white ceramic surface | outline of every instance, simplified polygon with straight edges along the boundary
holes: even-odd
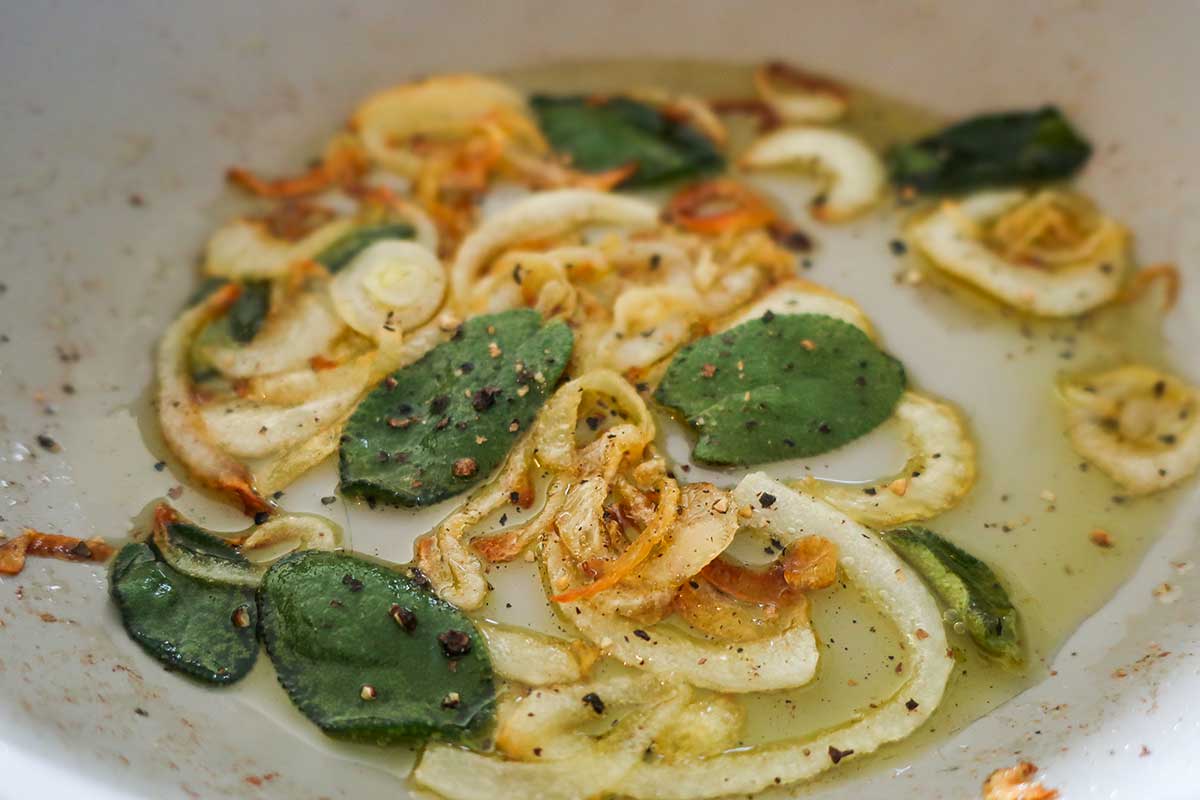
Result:
[[[954,114],[998,106],[1060,101],[1094,138],[1101,156],[1087,179],[1138,233],[1143,258],[1177,260],[1187,276],[1184,300],[1167,323],[1177,364],[1196,382],[1200,363],[1193,350],[1200,306],[1200,161],[1193,141],[1200,122],[1200,6],[1194,2],[760,2],[569,2],[204,2],[5,0],[0,9],[0,281],[0,524],[9,531],[27,524],[86,535],[122,535],[132,513],[176,481],[153,470],[131,414],[149,381],[149,348],[188,290],[180,277],[225,201],[220,168],[234,162],[281,168],[301,161],[364,92],[419,72],[610,56],[695,57],[750,60],[777,54]],[[395,776],[324,755],[305,744],[314,738],[249,713],[237,696],[202,690],[164,673],[121,639],[106,603],[103,571],[38,560],[16,579],[0,579],[0,798],[173,798],[177,797],[378,798],[404,795]],[[1066,798],[1200,798],[1200,665],[1195,654],[1200,595],[1196,574],[1179,574],[1171,562],[1199,561],[1200,492],[1191,491],[1172,527],[1150,551],[1136,576],[1067,643],[1054,665],[1057,674],[900,771],[874,774],[806,796],[970,798],[988,770],[1023,757],[1036,761]],[[1165,580],[1177,586],[1176,602],[1156,602],[1151,589]],[[64,445],[61,454],[41,451],[34,436],[45,431]],[[923,367],[923,381],[938,384],[935,368]],[[870,308],[889,333],[887,310]]]

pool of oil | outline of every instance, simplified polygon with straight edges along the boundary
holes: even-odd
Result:
[[[903,361],[915,386],[956,403],[969,419],[979,450],[978,483],[962,503],[928,525],[988,563],[1000,574],[1020,612],[1028,651],[1028,667],[1020,674],[990,664],[950,624],[947,629],[960,660],[944,700],[921,732],[871,758],[849,761],[837,773],[903,768],[924,747],[960,729],[1043,678],[1065,638],[1112,595],[1169,520],[1181,489],[1135,500],[1073,453],[1066,441],[1054,386],[1063,375],[1137,359],[1166,368],[1154,297],[1132,306],[1104,309],[1077,320],[1054,322],[1027,319],[930,270],[910,251],[899,253],[903,222],[916,208],[890,204],[860,220],[837,226],[819,225],[806,211],[817,184],[800,175],[746,176],[777,202],[816,241],[813,252],[798,258],[798,273],[858,300],[879,329],[883,345]],[[823,656],[816,680],[799,690],[742,697],[749,717],[742,744],[748,747],[837,725],[891,695],[899,680],[897,639],[885,613],[863,601],[853,586],[840,586],[813,596],[813,614]],[[750,67],[706,62],[627,61],[547,66],[511,71],[502,76],[529,90],[601,92],[652,86],[710,97],[744,97],[752,95]],[[330,513],[345,525],[357,550],[397,561],[410,559],[412,540],[449,512],[455,501],[417,512],[377,509],[338,500],[335,506],[322,505],[337,479],[328,463],[290,486],[282,503],[287,509]],[[330,754],[404,774],[410,761],[408,754],[334,743],[323,737],[292,709],[262,663],[237,692],[254,711],[274,717],[283,729]],[[780,477],[808,474],[836,480],[863,481],[891,473],[905,457],[889,425],[827,456],[766,467]],[[859,134],[879,150],[937,127],[943,120],[919,108],[855,88],[851,113],[838,125]],[[483,615],[570,635],[548,608],[534,566],[520,561],[492,568],[489,578],[495,589]],[[742,473],[710,471],[689,462],[687,434],[664,418],[661,442],[682,480],[709,480],[731,486]],[[750,119],[730,118],[733,153],[754,135]],[[1099,549],[1087,535],[1098,527],[1111,533],[1115,547]]]

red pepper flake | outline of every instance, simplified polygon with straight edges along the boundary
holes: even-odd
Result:
[[[44,434],[38,434],[36,437],[37,444],[49,452],[56,453],[61,451],[61,447],[51,436]]]
[[[828,754],[833,764],[836,765],[844,758],[854,753],[854,749],[843,750],[845,751],[839,750],[831,744],[828,749]]]
[[[392,604],[390,609],[389,614],[398,625],[407,633],[411,633],[416,629],[418,622],[416,615],[412,610],[397,604]]]
[[[1111,536],[1107,531],[1098,528],[1093,530],[1089,533],[1089,538],[1092,543],[1099,547],[1107,549],[1113,547],[1113,541]]]
[[[445,657],[453,659],[467,655],[471,650],[472,644],[469,635],[462,631],[452,629],[438,634],[437,638]]]
[[[384,380],[384,385],[388,391],[395,389],[398,384],[397,379],[391,376],[387,376]]]
[[[717,367],[711,363],[707,363],[701,366],[700,375],[705,378],[711,378],[716,374]]]
[[[520,423],[518,419],[513,419],[510,423],[508,427],[509,432],[516,433],[520,428]]]
[[[453,474],[457,477],[471,477],[477,472],[477,463],[474,458],[466,457],[455,461],[453,467]]]
[[[364,586],[362,581],[347,573],[343,576],[342,581],[343,585],[347,586],[351,592],[358,592],[363,590]]]
[[[392,428],[404,429],[410,426],[413,421],[411,417],[392,417],[387,420],[388,426]]]
[[[238,628],[247,628],[250,624],[250,617],[248,609],[244,606],[239,606],[233,613],[231,619],[233,625]]]
[[[167,494],[171,499],[178,499],[182,496],[183,492],[183,487],[179,484],[168,489]]]

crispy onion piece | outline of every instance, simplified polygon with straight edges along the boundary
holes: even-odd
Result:
[[[19,536],[6,540],[0,537],[0,575],[17,575],[23,570],[27,556],[36,556],[76,562],[103,562],[112,556],[114,549],[100,538],[83,539],[64,535],[44,533],[33,529],[25,528]]]
[[[818,655],[815,637],[806,623],[793,625],[776,637],[742,642],[713,641],[665,624],[643,627],[637,623],[599,610],[595,603],[585,600],[555,604],[563,620],[574,626],[604,653],[632,666],[663,676],[672,676],[695,686],[723,692],[738,693],[793,688],[808,683],[815,673]],[[559,593],[581,583],[581,577],[560,537],[552,536],[543,544],[545,579],[552,593]]]
[[[437,76],[389,88],[371,96],[359,106],[351,120],[351,127],[358,133],[370,158],[384,167],[411,178],[418,177],[425,160],[410,147],[414,141],[464,139],[476,130],[479,120],[491,114],[499,113],[529,117],[525,101],[520,93],[499,81],[471,74]],[[534,125],[521,127],[524,146],[539,152],[546,149]]]
[[[773,785],[793,783],[811,778],[846,758],[863,756],[884,744],[903,739],[923,725],[940,702],[955,661],[948,649],[938,606],[917,575],[872,532],[817,499],[793,491],[759,472],[745,477],[733,494],[739,503],[756,509],[751,523],[786,541],[802,534],[818,534],[838,546],[842,571],[895,621],[905,648],[904,671],[908,680],[889,700],[846,724],[810,737],[791,739],[703,758],[661,758],[641,762],[612,788],[614,792],[637,798],[679,800],[752,793]],[[760,499],[766,493],[776,498],[769,508],[761,508]]]
[[[239,288],[235,285],[227,285],[184,313],[168,328],[159,344],[156,367],[158,379],[158,408],[160,425],[166,445],[200,483],[236,498],[248,515],[271,510],[272,506],[255,488],[252,476],[246,466],[211,441],[195,397],[190,374],[190,341],[208,324],[223,314],[238,296]]]
[[[714,330],[726,330],[750,320],[760,318],[769,311],[774,314],[820,314],[842,320],[857,327],[874,340],[876,334],[867,316],[860,306],[852,300],[816,284],[800,278],[793,278],[776,285],[756,300],[716,325]]]
[[[791,595],[784,604],[762,604],[739,600],[716,588],[705,578],[698,576],[682,585],[673,601],[672,610],[693,628],[719,640],[729,642],[745,642],[784,636],[788,630],[809,625],[809,606],[806,596],[800,592]]]
[[[613,306],[613,320],[607,331],[596,344],[589,362],[621,371],[649,366],[667,357],[692,338],[692,327],[702,314],[701,297],[694,291],[669,287],[631,287],[621,293]]]
[[[903,436],[909,450],[908,459],[898,473],[868,485],[839,483],[819,480],[811,477],[792,483],[793,487],[820,498],[863,525],[880,529],[931,518],[953,507],[970,491],[976,476],[976,448],[965,421],[957,410],[949,404],[912,391],[906,391],[893,413],[903,427]]]
[[[265,179],[249,169],[234,167],[227,171],[227,180],[255,195],[268,198],[292,198],[317,193],[335,186],[352,183],[366,171],[367,162],[359,144],[353,137],[343,134],[333,138],[326,147],[321,162],[300,176],[274,179]]]
[[[687,123],[706,137],[719,147],[724,147],[728,141],[728,131],[718,115],[704,99],[688,94],[674,94],[658,87],[639,87],[628,92],[628,97],[657,107],[664,116]]]
[[[331,280],[330,291],[334,306],[343,321],[356,331],[377,341],[411,330],[427,322],[440,308],[445,294],[446,284],[444,268],[434,252],[415,242],[399,240],[375,242],[360,253]]]
[[[491,313],[518,307],[534,307],[546,318],[569,318],[577,308],[578,292],[572,281],[594,279],[608,274],[612,268],[607,257],[599,248],[585,246],[562,246],[547,251],[513,250],[496,259],[486,273],[470,287],[470,295],[462,301],[468,313]]]
[[[1128,266],[1128,235],[1116,222],[1079,207],[1079,198],[1059,204],[1063,193],[1045,192],[1034,195],[1021,191],[987,191],[974,193],[960,202],[945,200],[937,210],[910,226],[909,237],[938,268],[967,282],[1012,307],[1040,316],[1063,317],[1078,315],[1117,298]]]
[[[593,646],[580,640],[569,641],[537,633],[525,628],[484,621],[476,624],[487,642],[488,655],[497,674],[506,679],[529,686],[545,686],[555,684],[574,683],[585,680],[599,654]]]
[[[1148,494],[1172,486],[1195,472],[1200,465],[1200,391],[1174,376],[1143,365],[1132,364],[1089,376],[1076,378],[1062,386],[1060,392],[1066,411],[1068,437],[1076,451],[1133,494]]]
[[[345,218],[329,221],[295,241],[273,236],[266,222],[239,217],[216,231],[207,244],[204,267],[205,273],[212,276],[238,280],[272,279],[284,276],[292,265],[311,259],[352,229],[354,222]]]
[[[337,338],[347,329],[332,307],[327,294],[322,290],[303,290],[295,293],[286,293],[272,303],[272,309],[257,335],[247,344],[223,344],[198,347],[202,358],[227,377],[242,378],[295,370],[309,365],[313,358],[326,353]]]
[[[742,158],[741,166],[754,170],[799,165],[810,165],[828,179],[828,186],[812,203],[811,212],[816,219],[827,222],[845,221],[863,213],[877,202],[883,192],[886,176],[881,160],[875,152],[858,138],[842,131],[810,127],[787,127],[766,135],[756,141]]]
[[[725,492],[708,483],[697,483],[684,486],[681,492],[681,513],[652,553],[626,577],[609,590],[597,595],[597,606],[608,614],[616,613],[630,618],[654,621],[662,618],[673,600],[677,590],[728,547],[738,528],[737,507]]]
[[[416,784],[451,800],[493,800],[498,797],[536,798],[540,800],[583,800],[603,795],[644,757],[645,751],[689,702],[690,692],[685,685],[663,686],[642,704],[633,708],[614,726],[586,748],[559,760],[513,761],[448,745],[432,745],[426,748],[411,776]]]
[[[640,229],[652,228],[657,222],[657,209],[645,201],[584,189],[561,189],[531,195],[498,212],[481,223],[460,245],[451,270],[451,292],[455,303],[461,308],[471,295],[472,285],[489,260],[504,250],[528,241],[558,237],[588,224],[608,224]]]
[[[845,114],[849,105],[849,93],[843,86],[823,77],[809,73],[780,61],[772,61],[764,64],[755,71],[754,80],[755,87],[760,97],[774,112],[779,118],[789,123],[826,123],[835,121]]]
[[[739,232],[768,226],[777,220],[777,215],[763,197],[742,183],[731,179],[715,179],[691,185],[673,195],[663,213],[665,221],[695,233],[709,235]]]

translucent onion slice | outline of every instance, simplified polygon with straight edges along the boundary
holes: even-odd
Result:
[[[788,123],[825,123],[835,121],[845,114],[849,105],[848,91],[843,87],[825,78],[805,72],[782,62],[774,61],[762,65],[755,71],[754,83],[759,96],[779,118]]]
[[[704,578],[698,576],[680,587],[671,608],[693,628],[721,641],[742,642],[781,636],[790,628],[807,625],[809,621],[809,609],[806,595],[797,592],[783,605],[765,605],[738,600],[720,591]]]
[[[1128,236],[1122,228],[1109,220],[1102,221],[1105,230],[1070,262],[1044,265],[1007,257],[986,236],[988,226],[1019,206],[1036,199],[1024,191],[984,191],[970,195],[960,202],[945,201],[936,211],[910,226],[909,237],[937,267],[969,283],[1010,306],[1039,316],[1062,317],[1077,315],[1113,300],[1119,293],[1128,265]]]
[[[737,532],[738,524],[737,507],[727,493],[708,483],[696,483],[682,487],[681,498],[682,512],[652,554],[626,578],[612,588],[596,596],[596,605],[607,613],[655,621],[664,615],[679,588],[727,548]]]
[[[857,327],[872,338],[876,338],[876,334],[866,314],[857,303],[826,288],[800,278],[794,278],[778,284],[749,305],[741,309],[718,325],[716,330],[726,330],[749,320],[760,318],[769,311],[775,314],[820,314],[839,319]]]
[[[690,701],[690,693],[686,686],[665,687],[646,703],[633,709],[589,748],[564,759],[531,762],[511,761],[447,745],[432,745],[427,747],[411,775],[415,783],[450,800],[494,800],[498,798],[527,798],[539,800],[584,800],[603,795],[639,762],[655,739]]]
[[[1065,405],[1068,435],[1074,450],[1132,493],[1146,494],[1162,490],[1193,474],[1200,465],[1200,391],[1174,376],[1143,365],[1132,364],[1093,375],[1075,378],[1061,387],[1061,396]]]
[[[240,459],[262,458],[299,445],[324,428],[341,419],[353,409],[366,386],[374,354],[368,354],[348,364],[330,371],[323,390],[297,405],[281,406],[265,403],[249,398],[237,398],[205,404],[202,408],[201,415],[211,440],[226,452]]]
[[[291,241],[273,236],[265,223],[257,220],[238,218],[218,229],[209,240],[206,250],[204,270],[208,275],[236,280],[256,280],[282,277],[293,264],[311,259],[332,243],[350,231],[354,223],[349,219],[337,219],[324,224],[297,241]]]
[[[811,210],[814,217],[824,222],[840,222],[858,216],[876,203],[882,194],[887,177],[879,156],[858,138],[840,131],[813,127],[788,127],[771,133],[757,140],[742,158],[741,165],[749,169],[766,169],[790,166],[811,166],[828,180],[827,189],[813,201]]]
[[[591,366],[603,366],[620,371],[650,366],[667,357],[691,338],[692,325],[701,315],[701,299],[696,292],[672,287],[635,287],[627,288],[618,296],[613,306],[613,320],[606,333],[597,343],[587,362]]]
[[[735,747],[738,743],[744,726],[746,711],[730,696],[716,695],[693,701],[680,712],[655,740],[654,751],[668,757],[705,756],[715,755]]]
[[[489,260],[504,250],[529,241],[552,239],[589,224],[608,224],[640,229],[650,228],[657,224],[658,214],[654,206],[644,201],[587,189],[560,189],[530,195],[487,218],[464,239],[457,252],[451,271],[451,287],[453,300],[460,308],[471,294],[472,285]]]
[[[437,256],[423,245],[404,240],[384,240],[370,245],[334,276],[330,288],[333,304],[342,320],[356,331],[377,341],[420,326],[433,317],[442,304],[446,286],[445,271]]]
[[[199,483],[235,497],[248,515],[271,510],[271,505],[256,489],[248,468],[213,442],[202,418],[190,375],[190,354],[191,342],[205,326],[225,313],[236,298],[239,291],[237,285],[228,285],[186,311],[168,328],[159,345],[156,361],[159,421],[165,443]]]
[[[773,743],[699,758],[659,758],[640,762],[613,787],[613,792],[638,798],[680,800],[752,793],[776,785],[786,785],[811,778],[845,759],[861,757],[887,743],[903,739],[924,725],[942,698],[954,661],[948,649],[939,608],[917,575],[872,532],[821,501],[792,490],[760,473],[747,476],[733,493],[738,503],[756,509],[749,524],[763,528],[769,535],[791,539],[804,534],[817,534],[837,544],[842,569],[848,578],[895,622],[904,646],[904,684],[891,698],[842,725],[810,737],[784,739]],[[776,499],[765,509],[760,499],[768,494]]]
[[[817,645],[811,628],[805,623],[790,627],[779,636],[752,641],[738,642],[713,641],[666,624],[646,626],[600,610],[588,599],[555,604],[562,619],[576,628],[603,653],[624,663],[665,677],[670,676],[696,686],[722,692],[739,693],[792,688],[807,684],[815,673],[818,657]],[[583,582],[561,540],[552,535],[543,546],[545,578],[552,595]]]
[[[527,118],[528,112],[524,97],[514,89],[496,80],[470,74],[454,74],[437,76],[389,88],[371,96],[358,107],[351,120],[351,126],[359,135],[370,158],[384,167],[411,178],[417,177],[423,165],[422,157],[407,146],[417,137],[437,140],[465,138],[482,119],[490,114],[517,114]],[[545,150],[545,143],[537,136],[535,125],[520,127],[524,137],[522,144],[536,151]]]
[[[234,378],[247,378],[257,375],[279,373],[306,367],[314,357],[324,354],[345,330],[345,326],[333,309],[325,292],[321,289],[289,294],[272,304],[272,310],[255,338],[243,345],[230,344],[214,345],[200,348],[205,360],[226,376]]]
[[[574,683],[584,680],[599,654],[593,646],[580,640],[569,641],[537,633],[525,628],[508,626],[492,622],[480,622],[477,626],[486,639],[489,657],[497,674],[506,679],[530,686],[545,686],[553,684]]]
[[[964,419],[953,406],[909,390],[903,395],[894,412],[903,429],[903,436],[910,452],[905,464],[897,474],[868,484],[847,484],[823,481],[811,477],[792,484],[796,488],[815,495],[863,525],[880,529],[931,518],[955,506],[971,490],[976,474],[976,449]]]

